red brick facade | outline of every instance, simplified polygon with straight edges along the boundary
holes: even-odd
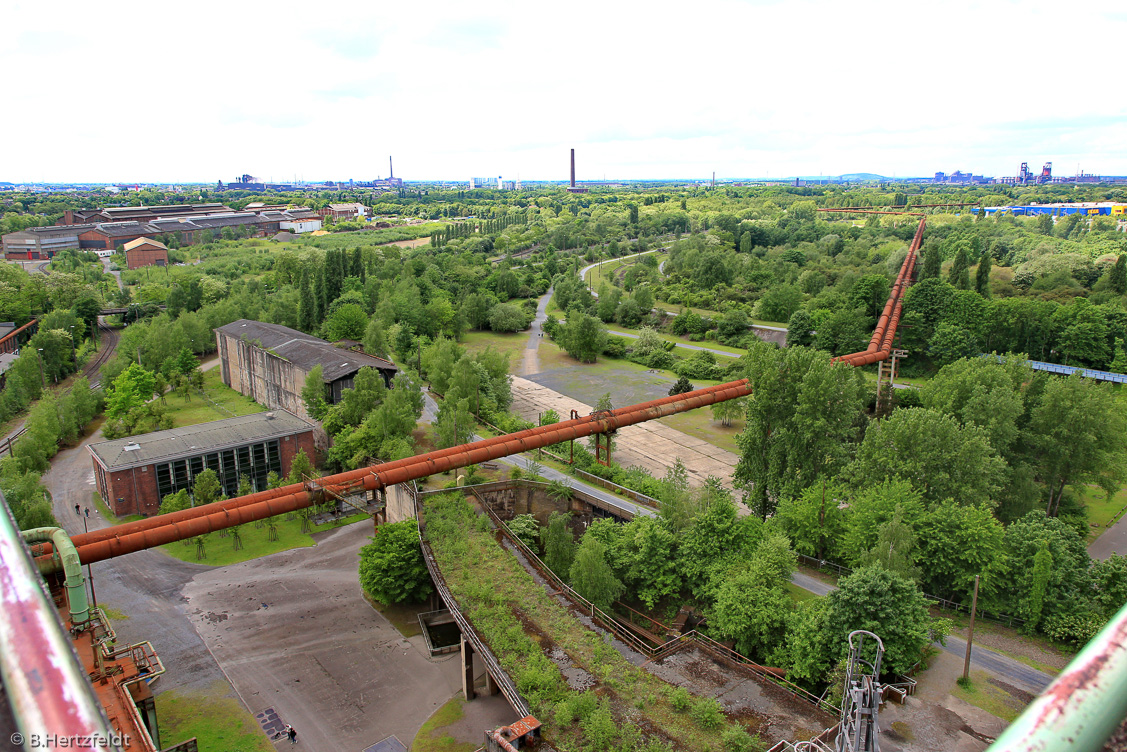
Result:
[[[97,488],[109,508],[115,516],[139,515],[150,516],[158,514],[161,501],[157,484],[155,465],[145,465],[118,471],[107,471],[96,457],[92,458]],[[283,476],[288,475],[294,458],[300,449],[313,461],[317,461],[312,429],[301,433],[283,437],[278,440]]]
[[[127,268],[131,270],[147,266],[167,266],[169,261],[167,248],[160,244],[143,243],[142,245],[126,250]]]

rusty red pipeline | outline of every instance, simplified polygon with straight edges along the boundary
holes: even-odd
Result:
[[[319,478],[316,484],[329,490],[369,491],[455,469],[599,433],[749,395],[752,389],[746,378],[736,381],[551,425],[531,429],[401,460]],[[91,563],[308,507],[314,503],[317,494],[299,485],[270,491],[113,527],[74,538],[82,563]],[[44,545],[37,549],[37,564],[44,573],[52,572],[56,566]],[[272,498],[262,498],[269,493],[275,494]]]

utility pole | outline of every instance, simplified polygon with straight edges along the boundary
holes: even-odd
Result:
[[[43,352],[43,348],[37,348],[37,357],[39,365],[39,369],[41,374],[42,387],[43,391],[46,391],[46,387],[45,374],[41,353]]]
[[[974,627],[980,576],[976,575],[975,580],[970,621],[969,626],[963,676],[964,681],[968,680],[969,673]]]

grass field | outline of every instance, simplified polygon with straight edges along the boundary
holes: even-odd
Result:
[[[793,583],[788,581],[785,584],[787,590],[792,599],[796,604],[815,599],[819,597],[813,593],[804,589]]]
[[[984,671],[972,671],[970,675],[971,680],[965,687],[956,683],[952,685],[951,694],[1004,720],[1011,722],[1018,716],[1023,708],[1022,704],[1002,689],[989,683],[989,677]]]
[[[474,743],[459,742],[448,734],[443,732],[443,729],[457,722],[463,718],[463,705],[465,701],[460,697],[454,697],[434,713],[420,729],[410,747],[411,752],[472,752],[479,747]]]
[[[205,692],[188,692],[169,690],[159,694],[155,697],[157,713],[160,722],[160,741],[163,749],[196,737],[200,752],[271,752],[274,748],[251,715],[238,700],[227,695],[232,690],[226,682],[218,681]]]
[[[489,347],[510,355],[510,373],[516,373],[519,369],[523,359],[523,353],[528,341],[529,332],[505,333],[497,333],[485,331],[470,331],[465,334],[461,344],[468,353],[476,353]]]
[[[197,393],[193,393],[188,400],[172,392],[166,393],[164,400],[168,415],[172,417],[174,427],[188,426],[238,416],[262,412],[266,408],[222,383],[219,368],[214,368],[204,372],[204,391],[208,399],[204,399]]]
[[[684,337],[658,332],[658,336],[665,341],[674,343],[678,345],[692,345],[731,354],[735,358],[746,354],[748,350],[724,345],[714,341],[703,341],[695,342]],[[615,334],[624,333],[638,335],[640,330],[627,328],[614,324],[607,324],[608,333]],[[689,357],[695,352],[678,346],[674,353],[682,357]]]
[[[1073,486],[1073,491],[1080,494],[1080,499],[1088,511],[1089,526],[1088,544],[1092,543],[1104,533],[1113,519],[1127,506],[1127,488],[1121,489],[1109,499],[1103,490],[1096,486],[1085,485],[1083,486]]]
[[[260,528],[255,524],[242,525],[239,530],[242,546],[237,552],[234,548],[234,537],[229,531],[225,538],[216,533],[206,536],[204,548],[205,558],[197,559],[197,546],[194,538],[160,546],[165,553],[179,560],[217,566],[232,564],[300,547],[309,547],[315,544],[311,534],[301,533],[301,519],[297,516],[293,519],[276,519],[277,540],[269,541],[269,527],[265,524]],[[334,523],[311,526],[311,532],[315,533],[369,519],[367,514],[356,514]]]

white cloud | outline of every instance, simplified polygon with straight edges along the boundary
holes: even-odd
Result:
[[[9,43],[0,49],[0,68],[9,74],[0,180],[211,181],[246,172],[265,178],[363,179],[385,174],[389,153],[404,179],[464,179],[471,175],[566,179],[569,148],[575,147],[581,178],[735,177],[867,171],[903,175],[959,170],[1011,175],[1020,161],[1055,161],[1057,170],[1126,174],[1124,100],[1115,94],[1116,51],[1127,21],[1110,2],[1086,3],[1082,14],[1048,1],[922,4],[867,2],[706,0],[690,3],[579,0],[559,5],[488,0],[473,2],[278,4],[199,2],[189,5],[113,2],[99,8],[75,2],[17,2],[4,16]]]

